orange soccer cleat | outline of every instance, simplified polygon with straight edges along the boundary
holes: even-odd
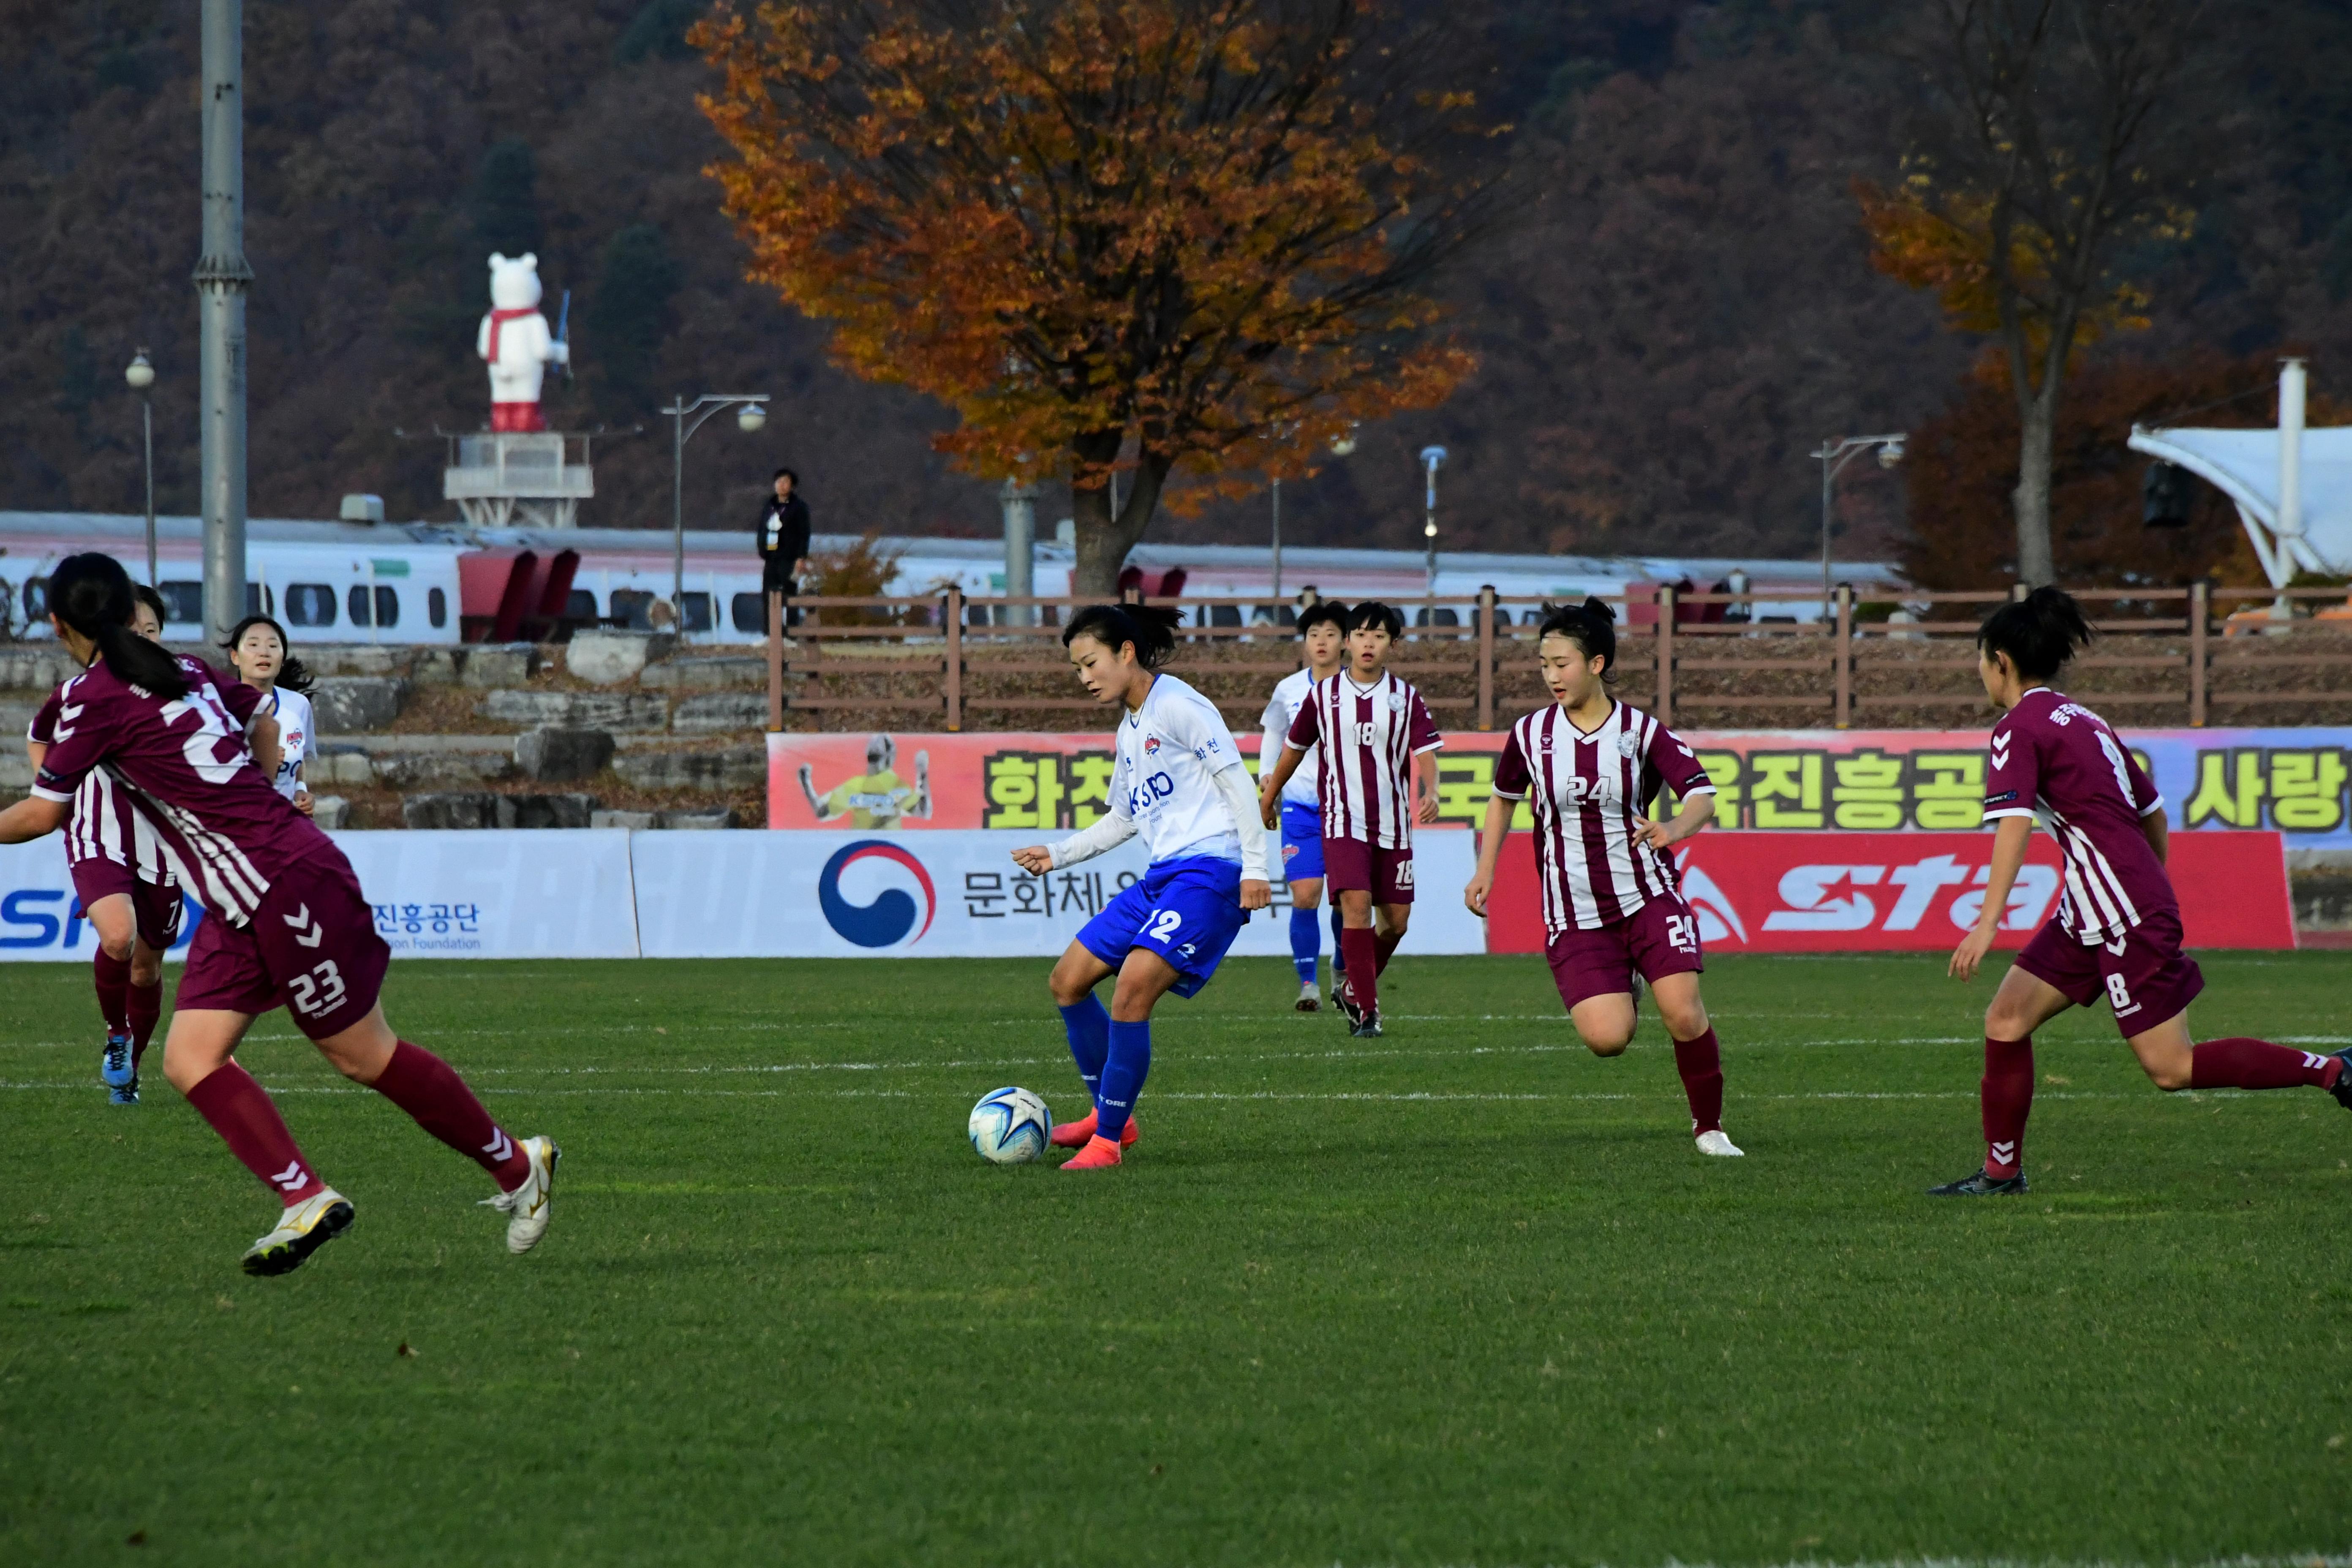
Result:
[[[1085,1146],[1095,1137],[1098,1114],[1091,1110],[1081,1121],[1055,1126],[1050,1135],[1050,1142],[1055,1147],[1077,1148]],[[1132,1146],[1139,1137],[1136,1119],[1130,1116],[1119,1140],[1121,1149]]]
[[[1121,1163],[1121,1146],[1102,1136],[1092,1136],[1083,1150],[1060,1168],[1065,1171],[1093,1170],[1118,1166]]]

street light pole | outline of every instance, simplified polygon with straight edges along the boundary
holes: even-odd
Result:
[[[1906,434],[1899,432],[1864,437],[1849,437],[1834,442],[1825,438],[1820,449],[1811,455],[1822,463],[1822,569],[1823,616],[1830,615],[1833,593],[1832,558],[1832,531],[1835,476],[1849,462],[1864,452],[1875,450],[1881,466],[1891,469],[1902,460]]]
[[[1425,519],[1424,534],[1427,551],[1425,594],[1433,601],[1437,571],[1437,471],[1449,454],[1444,446],[1432,445],[1421,449],[1420,458],[1425,468]]]
[[[679,393],[674,395],[673,405],[657,412],[674,418],[673,496],[674,574],[671,605],[679,637],[687,634],[683,593],[683,450],[688,439],[714,415],[729,406],[738,406],[738,427],[750,434],[764,426],[766,416],[764,407],[771,395],[702,395],[689,405]]]
[[[148,586],[156,587],[158,579],[157,545],[152,463],[152,404],[149,393],[155,376],[146,348],[142,346],[125,373],[126,383],[141,395],[142,406],[142,433],[145,482],[146,552]]]
[[[241,0],[201,0],[202,128],[202,250],[194,279],[200,299],[200,438],[204,552],[204,612],[209,640],[225,643],[230,629],[246,612],[247,437],[247,298],[253,276],[243,254]]]
[[[1279,605],[1282,596],[1281,509],[1281,479],[1277,476],[1271,480],[1272,515],[1271,539],[1272,597],[1275,603],[1277,621]]]

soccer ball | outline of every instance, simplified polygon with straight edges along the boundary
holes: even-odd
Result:
[[[1045,1152],[1053,1123],[1047,1106],[1038,1096],[1020,1087],[1006,1087],[987,1094],[973,1107],[969,1121],[969,1136],[973,1148],[983,1159],[996,1164],[1013,1164],[1037,1160]]]

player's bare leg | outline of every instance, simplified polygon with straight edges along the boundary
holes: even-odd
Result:
[[[242,1162],[278,1196],[284,1208],[278,1225],[247,1249],[240,1265],[247,1274],[268,1276],[290,1271],[352,1223],[353,1206],[320,1179],[301,1153],[268,1094],[233,1058],[253,1018],[249,1014],[209,1009],[175,1012],[164,1048],[164,1073]]]
[[[483,1202],[509,1215],[507,1241],[510,1253],[527,1252],[541,1240],[551,1216],[551,1182],[562,1152],[545,1136],[514,1140],[491,1118],[461,1076],[434,1054],[400,1038],[390,1028],[380,1002],[359,1023],[314,1042],[323,1056],[350,1079],[374,1089],[415,1120],[424,1130],[483,1167],[499,1185],[499,1194]]]
[[[1150,1062],[1149,1020],[1156,1003],[1179,983],[1182,976],[1158,953],[1139,946],[1128,952],[1119,970],[1111,1005],[1112,1029],[1097,1105],[1097,1125],[1080,1154],[1065,1163],[1063,1170],[1093,1170],[1118,1165],[1132,1121],[1131,1110],[1148,1074]]]
[[[1049,978],[1049,989],[1064,1019],[1071,1050],[1089,1098],[1089,1109],[1083,1120],[1054,1126],[1049,1138],[1055,1147],[1082,1148],[1092,1140],[1097,1124],[1097,1112],[1093,1103],[1100,1089],[1100,1079],[1108,1051],[1110,1016],[1095,994],[1099,983],[1114,973],[1112,967],[1075,940],[1061,956]],[[1132,1145],[1138,1134],[1131,1116],[1121,1138],[1122,1146]]]
[[[1675,1046],[1676,1064],[1691,1110],[1694,1139],[1702,1152],[1721,1157],[1739,1157],[1743,1152],[1721,1130],[1722,1084],[1718,1046],[1702,1001],[1696,973],[1664,975],[1649,984]],[[1631,991],[1588,997],[1570,1009],[1570,1018],[1582,1042],[1598,1057],[1612,1058],[1623,1054],[1633,1034],[1637,1016],[1635,1000]]]
[[[1980,1086],[1980,1107],[1987,1154],[1979,1172],[1930,1190],[1930,1196],[2014,1195],[2028,1191],[2021,1163],[2023,1131],[2030,1113],[2035,1072],[2032,1044],[2033,1032],[2074,1004],[2062,993],[2039,977],[2012,963],[2005,974],[1985,1016],[1985,1066]]]

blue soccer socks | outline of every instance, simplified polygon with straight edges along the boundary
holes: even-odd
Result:
[[[1289,939],[1295,966],[1302,984],[1312,984],[1317,982],[1320,943],[1320,922],[1318,911],[1293,907],[1289,918]]]
[[[1077,1004],[1058,1008],[1065,1023],[1070,1051],[1090,1095],[1098,1094],[1112,1026],[1106,1008],[1091,991]]]
[[[1097,1118],[1096,1136],[1117,1142],[1124,1131],[1136,1100],[1148,1076],[1150,1060],[1150,1026],[1149,1022],[1111,1022],[1108,1026],[1108,1052],[1101,1072],[1097,1100]]]
[[[1333,894],[1329,905],[1329,924],[1333,939],[1335,975],[1344,973],[1347,968],[1341,939],[1344,924],[1337,896]]]

